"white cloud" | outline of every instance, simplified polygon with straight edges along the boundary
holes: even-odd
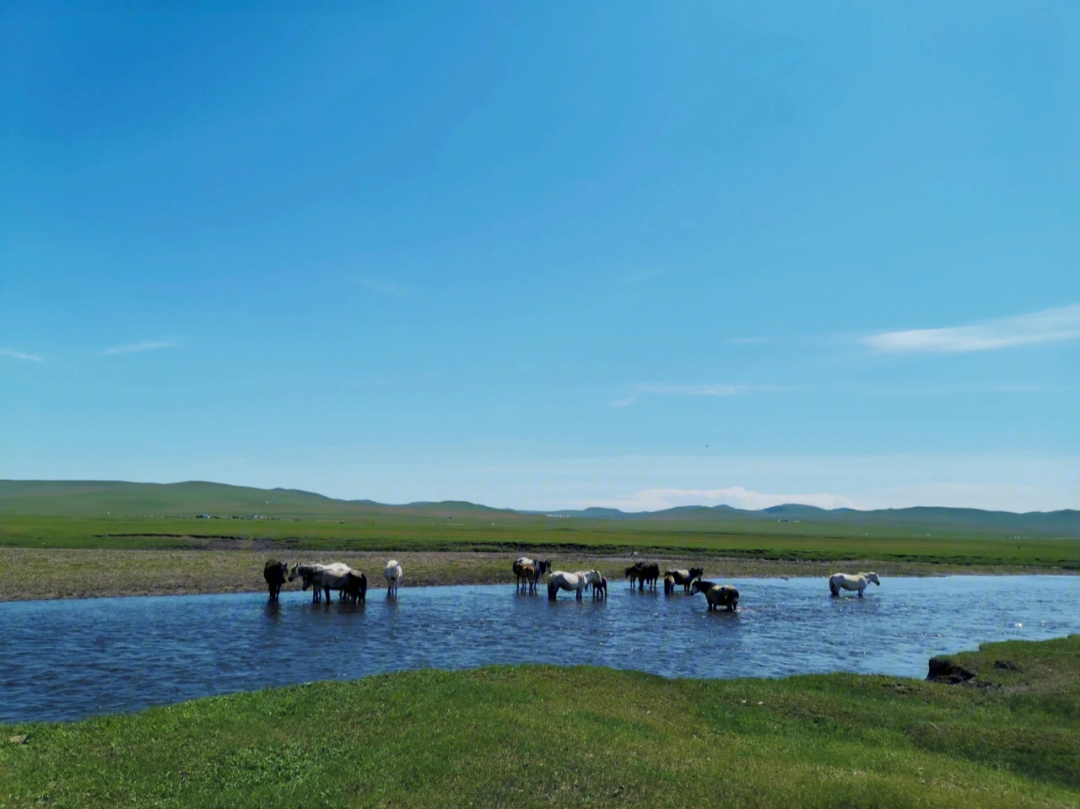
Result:
[[[143,341],[138,343],[115,346],[103,351],[102,354],[107,355],[112,355],[133,353],[179,347],[179,343],[168,341]]]
[[[27,361],[41,362],[43,357],[9,349],[0,349],[0,356],[2,356]]]
[[[626,398],[613,401],[610,404],[611,407],[625,407],[633,405],[635,401],[635,396],[631,396]]]
[[[724,504],[743,509],[758,510],[777,505],[796,503],[831,509],[843,507],[855,508],[854,502],[845,496],[824,493],[806,494],[773,494],[750,491],[741,486],[708,490],[667,488],[642,490],[623,498],[599,501],[589,504],[629,511],[655,511],[681,506],[697,505],[712,506]]]
[[[780,389],[774,387],[739,384],[670,385],[659,385],[644,384],[635,386],[639,392],[669,395],[708,396],[719,397],[728,397],[754,391],[775,391]]]
[[[862,338],[862,343],[879,352],[886,353],[921,353],[925,352],[956,353],[997,349],[1080,338],[1080,305],[1070,305],[1012,317],[1002,318],[968,326],[883,332]]]

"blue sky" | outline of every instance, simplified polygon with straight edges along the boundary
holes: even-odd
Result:
[[[1021,510],[1080,507],[1080,98],[1080,8],[1074,3],[899,4],[575,3],[396,3],[326,4],[318,14],[273,10],[82,10],[73,5],[5,5],[0,26],[0,206],[0,478],[204,479],[397,502],[454,498],[525,509],[603,504],[648,509],[695,502],[755,507],[788,501],[861,507],[955,505]]]

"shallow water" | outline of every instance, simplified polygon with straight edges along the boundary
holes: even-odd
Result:
[[[937,578],[890,578],[859,599],[853,595],[831,599],[825,579],[732,579],[743,595],[738,613],[708,613],[703,596],[630,593],[623,582],[612,583],[608,601],[576,600],[565,592],[555,604],[543,596],[518,596],[511,585],[405,588],[394,601],[373,590],[366,606],[311,604],[307,593],[286,592],[279,605],[268,605],[265,593],[0,603],[0,722],[69,720],[97,714],[131,711],[215,694],[424,667],[451,669],[518,663],[588,664],[647,671],[669,677],[724,678],[843,671],[924,677],[931,655],[976,648],[982,642],[1009,639],[1040,640],[1080,631],[1080,576],[960,576]]]

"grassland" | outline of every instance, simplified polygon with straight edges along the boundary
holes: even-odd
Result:
[[[0,805],[7,807],[338,806],[659,806],[1072,807],[1080,805],[1080,636],[1040,643],[1002,642],[956,658],[978,674],[968,685],[956,686],[879,676],[835,675],[725,681],[668,680],[643,674],[592,668],[498,667],[462,672],[418,671],[205,699],[131,715],[102,717],[81,722],[0,727]],[[25,744],[7,743],[8,738],[25,735]]]
[[[1014,535],[995,523],[995,514],[951,511],[935,526],[910,523],[911,516],[885,523],[885,512],[870,513],[866,522],[837,522],[762,519],[762,515],[700,509],[653,518],[558,518],[453,502],[399,506],[334,500],[309,493],[196,483],[171,485],[0,481],[0,599],[247,591],[261,589],[260,570],[266,558],[345,561],[369,572],[393,555],[406,565],[406,584],[490,583],[508,581],[508,558],[523,553],[553,558],[559,566],[616,571],[633,553],[680,566],[702,563],[719,576],[824,575],[831,566],[873,569],[886,575],[930,575],[946,573],[1080,572],[1080,538],[1069,535]],[[1061,512],[1036,524],[1067,527],[1070,513]]]

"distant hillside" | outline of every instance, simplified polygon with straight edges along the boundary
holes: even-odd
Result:
[[[517,513],[462,502],[424,503],[390,506],[367,500],[346,501],[296,489],[262,489],[199,481],[168,484],[135,483],[118,481],[0,481],[0,514],[28,514],[74,516],[193,516],[205,514],[226,517],[235,516],[294,517],[321,519],[344,519],[370,514],[388,514],[442,516],[473,516],[498,515],[503,518]]]
[[[1080,510],[1019,513],[958,508],[924,507],[862,511],[850,509],[827,510],[802,504],[788,504],[755,511],[722,506],[685,506],[662,511],[629,513],[608,507],[535,513],[493,508],[461,501],[421,502],[399,505],[382,504],[369,500],[340,500],[297,489],[262,489],[198,481],[168,484],[135,483],[116,481],[0,481],[0,514],[27,514],[73,516],[192,516],[206,514],[225,517],[240,516],[348,520],[366,515],[439,517],[482,520],[490,518],[532,518],[539,515],[586,520],[612,520],[687,525],[708,530],[727,530],[726,525],[743,529],[752,522],[806,523],[899,530],[905,533],[938,531],[991,533],[1029,537],[1080,537]]]

